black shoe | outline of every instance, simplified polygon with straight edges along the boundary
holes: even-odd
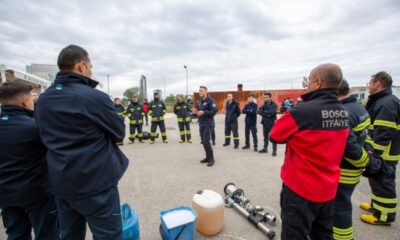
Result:
[[[231,144],[225,143],[221,146],[225,147],[230,145]],[[213,144],[214,144],[214,143],[213,142]]]
[[[209,159],[207,158],[204,159],[199,162],[202,163],[208,163],[209,161]]]
[[[254,148],[254,152],[258,152],[258,149],[256,148]]]
[[[212,142],[212,145],[215,146],[217,144],[214,142]]]
[[[236,145],[235,144],[234,149],[238,149],[238,147],[240,146]]]
[[[246,146],[242,147],[242,149],[249,149],[251,147],[249,146]]]
[[[212,160],[208,161],[207,166],[210,167],[214,165],[215,164],[215,160],[214,159],[210,159]]]
[[[273,157],[277,156],[277,155],[276,151],[273,151],[272,156],[275,156]]]
[[[263,149],[258,152],[260,153],[268,153],[268,150],[264,149]]]

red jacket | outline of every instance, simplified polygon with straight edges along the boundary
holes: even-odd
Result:
[[[147,113],[149,112],[149,104],[147,103],[142,103],[142,107],[144,112]]]
[[[284,163],[281,169],[281,177],[285,185],[298,195],[307,200],[320,203],[332,200],[335,197],[340,176],[340,165],[349,132],[349,121],[347,112],[337,98],[335,89],[323,89],[306,94],[302,96],[304,102],[286,112],[275,124],[271,131],[271,139],[276,142],[281,143],[287,143]]]

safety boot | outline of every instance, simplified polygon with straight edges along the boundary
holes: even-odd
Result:
[[[379,220],[374,216],[371,214],[364,214],[360,216],[361,220],[366,223],[373,225],[387,225],[387,226],[391,225],[391,222],[384,222]]]
[[[363,203],[359,203],[361,204],[359,205],[361,209],[366,210],[364,211],[372,212],[372,208],[370,204],[365,202],[361,202]]]

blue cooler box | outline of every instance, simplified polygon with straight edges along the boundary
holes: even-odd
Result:
[[[160,226],[160,233],[163,240],[194,240],[196,236],[196,229],[195,231],[197,214],[192,208],[185,206],[181,206],[176,208],[160,212],[161,223]],[[180,224],[179,222],[183,222]]]
[[[139,230],[139,221],[136,213],[129,205],[125,203],[125,204],[121,205],[121,210],[123,233],[122,239],[125,240],[138,240],[140,239]]]

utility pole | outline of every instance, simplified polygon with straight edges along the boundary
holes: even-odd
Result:
[[[184,65],[184,67],[186,71],[186,100],[188,97],[188,69],[187,65]]]

